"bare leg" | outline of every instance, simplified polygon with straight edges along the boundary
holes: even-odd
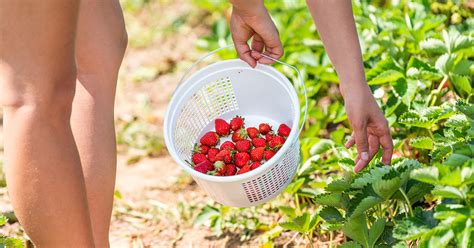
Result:
[[[79,151],[85,179],[93,232],[96,247],[109,247],[109,228],[113,203],[113,198],[116,170],[116,150],[114,120],[114,100],[118,71],[123,58],[127,40],[121,8],[117,0],[81,0],[76,48],[78,75],[76,94],[74,99],[71,123],[74,135]]]
[[[38,247],[94,247],[93,237],[86,195],[86,189],[78,153],[70,125],[70,117],[76,82],[75,47],[75,37],[79,6],[78,1],[51,0],[35,1],[20,1],[0,0],[0,103],[4,109],[6,172],[8,188],[15,211],[24,229]]]

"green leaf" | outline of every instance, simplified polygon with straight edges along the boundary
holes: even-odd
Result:
[[[455,57],[454,55],[448,54],[443,54],[443,55],[439,57],[435,64],[436,68],[440,70],[444,75],[447,75],[452,71],[454,63]]]
[[[304,213],[304,214],[300,216],[293,219],[293,221],[294,223],[302,228],[303,232],[308,232],[309,230],[310,223],[311,221],[311,217],[309,213]]]
[[[296,211],[293,207],[285,206],[279,206],[278,208],[285,214],[289,217],[291,218],[295,218],[296,216]]]
[[[464,199],[465,197],[463,193],[458,189],[454,187],[450,186],[445,186],[443,187],[438,187],[433,190],[432,189],[432,194],[438,196],[445,198]]]
[[[372,208],[383,201],[381,198],[373,196],[368,196],[364,198],[360,201],[361,202],[354,204],[356,205],[351,206],[350,212],[351,214],[351,218],[355,216],[361,215],[365,213],[368,210]],[[353,204],[352,201],[351,204]]]
[[[430,38],[421,42],[420,45],[421,50],[425,51],[429,53],[437,53],[439,54],[448,52],[447,51],[447,49],[443,41],[436,39]]]
[[[469,157],[461,154],[453,153],[447,158],[444,164],[450,166],[459,167],[461,166],[469,160],[472,159]]]
[[[369,233],[369,247],[374,247],[378,239],[379,239],[383,232],[385,228],[386,221],[384,219],[380,218],[376,220],[371,227]]]
[[[444,125],[447,127],[449,127],[461,130],[469,127],[470,123],[469,122],[464,114],[458,114],[453,116],[452,116],[446,121]]]
[[[454,224],[453,229],[455,231],[456,237],[456,243],[458,247],[463,248],[469,248],[469,244],[473,230],[472,229],[472,219],[470,218],[466,218],[465,221],[458,222]]]
[[[336,208],[332,207],[324,207],[319,213],[320,217],[325,220],[325,221],[333,224],[342,222],[344,219],[342,215]]]
[[[452,239],[453,239],[454,235],[453,231],[448,229],[445,229],[441,230],[435,230],[432,235],[428,242],[428,246],[431,247],[446,247]]]
[[[219,217],[220,217],[220,213],[218,210],[218,209],[208,206],[207,206],[203,208],[194,221],[193,225],[198,226],[196,225],[201,225],[212,222],[215,219]]]
[[[361,244],[365,247],[369,247],[369,236],[367,224],[365,215],[358,215],[357,217],[351,218],[344,224],[343,229],[344,234]]]
[[[426,167],[424,168],[416,169],[411,172],[410,174],[411,178],[412,178],[419,181],[435,185],[438,183],[439,173],[439,171],[437,167]]]
[[[433,217],[433,213],[430,211],[422,211],[420,207],[415,210],[415,216],[403,219],[395,225],[393,232],[393,236],[398,239],[403,240],[414,240],[421,237],[427,232],[434,226],[436,225],[436,221]]]
[[[342,248],[362,248],[362,246],[358,243],[354,241],[348,241],[350,242],[346,242],[342,244],[339,246],[337,247]]]
[[[311,147],[310,152],[311,155],[321,154],[327,151],[333,147],[334,146],[334,142],[332,140],[326,139],[321,139],[321,140]]]
[[[434,143],[432,139],[430,137],[422,136],[423,137],[418,137],[411,140],[410,141],[410,145],[415,148],[432,150],[434,147]]]
[[[398,81],[397,80],[404,77],[404,74],[398,71],[394,70],[386,70],[368,82],[369,85],[383,84],[385,83]]]
[[[0,214],[0,227],[6,224],[7,222],[7,218],[4,216]]]
[[[326,193],[318,195],[314,198],[315,203],[317,203],[322,205],[340,208],[347,208],[349,200],[347,196],[342,194],[343,193]]]
[[[470,94],[472,91],[472,87],[469,78],[466,76],[459,75],[455,74],[451,74],[450,78],[451,80],[451,82],[454,86],[456,90],[462,94]]]
[[[328,184],[325,189],[326,191],[335,192],[341,192],[349,189],[351,185],[352,179],[352,174],[346,173],[342,178],[342,179],[335,180]]]
[[[386,175],[380,180],[375,181],[372,185],[372,187],[376,194],[382,198],[387,200],[388,199],[398,190],[401,185],[401,180],[398,174],[394,171]]]
[[[282,228],[293,231],[301,233],[304,233],[304,230],[298,225],[293,222],[283,222],[279,224]]]
[[[305,178],[299,178],[299,179],[289,184],[289,186],[285,189],[285,193],[286,192],[290,194],[295,194],[301,187],[305,181]]]

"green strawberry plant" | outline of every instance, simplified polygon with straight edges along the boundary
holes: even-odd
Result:
[[[2,247],[9,248],[22,248],[24,247],[23,242],[19,239],[13,237],[5,236],[0,234],[0,248],[4,248]],[[7,222],[8,220],[5,216],[0,214],[0,227],[4,226]]]
[[[311,243],[313,237],[333,237],[342,231],[346,238],[345,247],[421,246],[425,247],[472,246],[472,202],[471,178],[472,162],[472,105],[474,65],[474,20],[471,9],[462,1],[450,1],[417,0],[395,1],[356,0],[353,5],[363,56],[367,80],[392,129],[395,158],[391,167],[379,164],[380,155],[360,174],[353,174],[355,151],[342,147],[351,132],[341,96],[338,91],[338,79],[302,0],[265,2],[279,30],[286,54],[280,59],[297,66],[303,74],[308,93],[308,119],[300,139],[302,162],[295,178],[282,196],[263,206],[255,207],[252,211],[267,209],[266,216],[281,215],[280,226],[284,230],[299,233]],[[201,39],[197,46],[209,51],[230,44],[231,37],[224,15],[217,18],[214,13],[211,34]],[[206,0],[195,2],[210,10],[215,7],[229,13],[227,1]],[[296,74],[284,66],[274,65],[296,82]],[[235,52],[229,50],[218,53],[221,59],[235,58]],[[269,233],[273,240],[282,230]],[[297,91],[302,92],[299,86],[295,85]],[[270,220],[267,225],[275,227]],[[265,239],[264,244],[272,243]],[[273,211],[276,204],[278,212]]]

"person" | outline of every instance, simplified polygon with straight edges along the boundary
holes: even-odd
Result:
[[[355,144],[358,152],[355,162],[355,172],[359,172],[368,165],[380,148],[382,149],[382,163],[390,164],[393,151],[393,144],[388,123],[376,102],[366,81],[359,42],[352,10],[352,4],[350,0],[306,0],[307,4],[328,55],[337,72],[340,82],[339,88],[344,99],[346,112],[350,123],[353,129],[353,135],[345,145],[348,149]],[[253,67],[258,63],[271,64],[275,62],[260,55],[261,52],[278,60],[283,54],[283,49],[277,29],[265,7],[263,0],[230,0],[233,6],[230,25],[233,41],[239,57]],[[251,39],[251,45],[248,44]]]
[[[16,214],[24,229],[35,245],[39,247],[109,247],[108,235],[112,208],[116,165],[116,149],[113,112],[117,74],[125,52],[127,40],[123,17],[118,0],[70,0],[16,1],[0,0],[0,105],[4,110],[4,121],[6,174],[10,198]],[[354,131],[353,139],[346,143],[348,147],[356,144],[358,152],[356,171],[360,171],[370,161],[381,144],[383,151],[383,163],[390,163],[392,144],[387,122],[372,96],[365,80],[360,51],[353,19],[350,0],[329,1],[325,0],[308,0],[308,4],[329,55],[338,73],[349,119]],[[262,0],[231,0],[233,7],[231,26],[233,37],[239,56],[253,67],[258,63],[268,64],[272,61],[260,56],[258,52],[263,52],[276,59],[283,55],[283,49],[276,29],[264,5]],[[247,44],[251,38],[252,42],[251,49]]]
[[[39,247],[109,247],[109,229],[113,200],[116,164],[116,152],[114,122],[114,101],[117,76],[127,43],[127,36],[119,0],[58,0],[20,1],[0,0],[0,103],[4,111],[5,169],[10,199],[20,223],[35,245]]]

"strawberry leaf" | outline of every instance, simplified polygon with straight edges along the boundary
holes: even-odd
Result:
[[[368,82],[369,85],[374,85],[387,83],[392,82],[394,82],[401,78],[404,78],[404,74],[398,71],[394,70],[386,70],[375,77],[369,81]]]
[[[432,150],[434,148],[434,144],[433,140],[429,137],[418,137],[411,140],[410,141],[410,145],[415,148]]]
[[[314,199],[315,202],[322,205],[346,209],[348,205],[349,201],[348,197],[345,195],[341,193],[325,193],[323,194],[317,195]]]
[[[360,215],[353,218],[351,218],[344,224],[343,229],[344,234],[361,244],[365,247],[369,247],[369,234],[367,224],[366,216],[364,215]]]
[[[424,168],[416,169],[412,171],[410,175],[413,179],[430,184],[436,185],[439,181],[439,171],[437,167],[426,167]]]
[[[319,213],[320,217],[327,222],[334,224],[335,223],[341,223],[344,219],[342,215],[336,208],[332,207],[324,207]]]

